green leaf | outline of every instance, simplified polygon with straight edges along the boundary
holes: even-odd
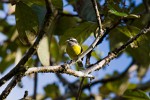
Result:
[[[118,16],[124,17],[128,15],[127,13],[119,12],[116,10],[110,5],[107,7],[110,9],[109,12],[110,13],[115,15]]]
[[[127,54],[131,56],[136,62],[144,67],[148,67],[150,63],[149,58],[150,60],[150,56],[148,55],[150,52],[150,48],[149,44],[150,46],[149,37],[150,37],[149,34],[144,35],[146,36],[142,36],[140,37],[142,38],[138,39],[137,43],[138,41],[138,46],[140,47],[136,48],[132,48],[128,46],[129,47],[125,50]],[[114,29],[114,31],[113,29],[109,35],[110,45],[110,47],[111,51],[115,49],[116,48],[120,47],[121,46],[130,39],[129,38],[126,34],[125,36],[126,33],[122,34],[120,32],[118,29]],[[136,32],[135,34],[137,34]]]
[[[121,26],[117,27],[118,30],[123,33],[128,37],[130,37],[130,38],[134,36],[138,33],[139,33],[140,29],[134,26],[126,25],[128,26]]]
[[[99,50],[94,50],[96,51],[93,51],[91,55],[93,56],[91,57],[94,57],[97,61],[101,59],[101,55]]]
[[[46,12],[46,10],[45,6],[40,6],[36,4],[34,4],[31,6],[33,10],[36,14],[38,18],[39,27],[41,28],[41,27],[43,23]]]
[[[49,66],[50,64],[50,53],[49,50],[50,52],[49,48],[50,44],[49,46],[49,41],[47,36],[44,36],[40,42],[37,50],[38,56],[41,62],[44,66]]]
[[[105,84],[103,85],[99,88],[99,90],[103,97],[104,96],[105,96],[109,94],[110,93],[112,92],[108,89],[106,84]]]
[[[54,31],[53,34],[58,35],[63,35],[65,32],[66,31],[70,28],[74,27],[77,23],[77,19],[75,17],[65,16],[60,16],[57,21],[55,25]]]
[[[113,92],[117,94],[118,95],[122,95],[126,89],[127,89],[129,84],[128,79],[128,77],[123,77],[118,80],[114,80],[116,81],[109,82],[103,85],[100,89],[101,92],[105,94],[103,95],[109,94],[107,93]],[[109,75],[109,74],[106,76],[108,79],[112,77],[118,76],[119,75],[117,71],[114,71],[113,75]]]
[[[140,18],[140,16],[135,14],[129,14],[122,12],[117,11],[117,10],[110,5],[108,5],[108,7],[110,10],[108,12],[117,16],[128,18]]]
[[[130,99],[139,100],[150,100],[150,99],[146,94],[146,93],[140,90],[135,91],[131,90],[126,90],[124,94],[122,95],[125,97]]]
[[[59,87],[55,84],[52,84],[48,85],[45,87],[44,88],[45,91],[47,96],[48,96],[53,99],[59,96],[60,94]]]
[[[64,10],[63,9],[63,1],[61,0],[52,0],[52,3],[54,7],[60,11]]]
[[[92,21],[96,22],[97,21],[95,11],[93,6],[91,0],[77,0],[75,3],[75,7],[74,5],[76,12],[77,10],[78,14],[81,18],[82,19],[88,21]],[[99,4],[98,2],[97,4]]]
[[[129,15],[123,17],[130,18],[140,18],[140,15],[133,14],[129,14]]]
[[[0,6],[0,10],[3,10],[3,3],[1,3]]]
[[[130,25],[126,26],[123,26],[117,27],[118,30],[123,33],[128,37],[131,38],[137,34],[138,32],[139,34],[140,29],[134,26],[128,26]],[[138,40],[139,42],[141,38],[139,38],[139,39],[135,41],[132,43],[131,44],[132,49],[133,48],[137,48],[138,46]]]
[[[15,64],[16,66],[22,57],[22,53],[20,48],[18,48],[16,52]]]
[[[78,25],[76,25],[76,27],[71,28],[67,30],[63,36],[61,36],[59,43],[61,45],[65,44],[65,42],[68,38],[73,37],[77,39],[80,44],[86,40],[91,34],[91,33],[95,31],[97,27],[97,24],[89,22],[86,22],[82,23]]]
[[[15,57],[16,56],[15,52],[8,54],[2,58],[2,61],[0,63],[1,68],[0,66],[0,71],[2,74],[4,70],[5,71],[9,66],[10,68],[10,65],[14,63]]]
[[[109,13],[114,14],[114,15],[124,17],[129,15],[127,14],[122,12],[118,12],[115,10],[109,10]]]
[[[141,80],[143,79],[148,71],[148,69],[149,67],[140,66],[140,64],[137,71],[137,73],[138,79]]]
[[[15,11],[16,19],[16,25],[19,35],[19,36],[21,40],[24,44],[31,43],[35,38],[37,34],[39,28],[38,24],[38,20],[37,16],[34,12],[31,7],[30,7],[24,3],[20,1],[20,3],[19,1],[16,5],[16,13]]]
[[[43,0],[19,0],[23,2],[24,2],[24,3],[29,5],[30,7],[33,3],[34,4],[41,6],[45,6],[45,1]]]
[[[62,49],[60,48],[57,41],[55,37],[52,37],[51,40],[50,49],[51,57],[53,57],[53,61],[57,63],[58,61],[62,61],[63,57],[62,59],[62,54],[64,50],[60,50]]]
[[[0,32],[4,33],[2,34],[7,34],[7,37],[10,38],[16,29],[16,27],[8,24],[6,20],[4,20],[0,22]]]
[[[109,35],[110,45],[110,49],[111,51],[114,50],[114,49],[119,47],[123,45],[123,43],[127,41],[128,39],[129,38],[125,35],[120,33],[118,29],[115,29],[111,31]]]
[[[135,89],[137,86],[137,84],[131,83],[128,85],[128,89]]]

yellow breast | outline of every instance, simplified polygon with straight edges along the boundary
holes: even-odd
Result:
[[[71,59],[76,59],[78,56],[79,55],[81,54],[81,46],[77,45],[73,45],[71,46],[67,46],[66,51],[68,55],[69,55]]]

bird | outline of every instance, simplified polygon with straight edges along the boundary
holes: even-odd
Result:
[[[83,49],[82,48],[78,42],[75,38],[72,37],[70,38],[66,41],[67,43],[66,52],[72,60],[76,60],[81,53],[82,53]],[[83,67],[82,61],[80,59],[77,63],[79,67]]]

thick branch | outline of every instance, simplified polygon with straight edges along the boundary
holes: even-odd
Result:
[[[22,75],[16,75],[7,86],[3,92],[2,92],[0,96],[0,100],[4,100],[9,94],[10,92],[16,85],[21,79]]]
[[[56,73],[64,73],[75,76],[76,77],[81,77],[94,78],[92,75],[84,73],[85,72],[80,71],[76,71],[66,67],[68,67],[68,65],[66,64],[64,65],[50,66],[46,66],[42,67],[44,66],[38,67],[33,67],[28,69],[25,73],[25,75],[28,75],[34,73],[49,73],[47,72]]]

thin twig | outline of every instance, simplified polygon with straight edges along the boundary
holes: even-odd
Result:
[[[25,99],[28,95],[28,91],[25,91],[23,99],[24,98]]]
[[[19,99],[20,100],[30,100],[32,98],[28,97],[28,91],[25,91],[24,94],[23,98]]]
[[[82,78],[80,83],[77,95],[76,100],[80,100],[81,95],[82,93],[82,89],[85,78]]]
[[[36,72],[34,75],[34,84],[33,91],[34,89],[33,95],[33,99],[36,100],[37,95],[37,91],[38,79],[38,74]],[[34,65],[37,66],[38,66],[39,59],[37,54],[36,52],[36,56],[37,58]]]
[[[36,97],[37,93],[37,85],[38,79],[38,75],[39,74],[35,73],[34,78],[34,90],[33,88],[34,92],[33,95],[33,99],[36,100],[36,99],[37,95]]]
[[[99,29],[100,31],[101,34],[103,30],[102,31],[102,27],[100,15],[97,4],[96,0],[91,0],[94,8],[95,10],[96,15]]]

